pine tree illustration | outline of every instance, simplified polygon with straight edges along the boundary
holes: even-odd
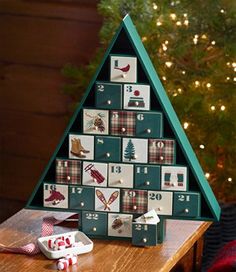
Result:
[[[134,145],[131,139],[130,138],[124,152],[124,158],[129,159],[127,160],[131,161],[131,159],[135,159],[135,150]]]

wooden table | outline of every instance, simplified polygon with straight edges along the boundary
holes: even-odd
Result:
[[[146,248],[132,246],[130,242],[126,241],[94,240],[94,248],[92,252],[83,255],[79,255],[78,261],[78,265],[71,266],[67,271],[77,271],[116,272],[161,271],[199,271],[201,264],[201,258],[203,242],[202,236],[210,225],[210,222],[195,221],[167,220],[167,232],[166,239],[164,243],[154,247]],[[19,246],[34,241],[40,235],[42,220],[43,217],[53,215],[57,218],[61,213],[27,210],[24,209],[19,212],[0,225],[0,243],[10,246]],[[0,253],[0,270],[3,272],[11,272],[15,271],[19,272],[50,271],[56,271],[56,266],[55,261],[47,259],[42,253],[38,254],[32,257],[18,254]],[[58,225],[55,229],[55,233],[61,233],[72,230]]]

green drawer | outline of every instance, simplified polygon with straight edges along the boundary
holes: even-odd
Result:
[[[107,234],[107,214],[105,213],[97,212],[83,211],[82,214],[82,231],[87,234],[90,235],[99,235],[106,236]]]
[[[118,84],[102,82],[96,82],[95,87],[95,104],[97,108],[112,109],[121,109],[122,107],[122,84]]]
[[[121,155],[121,139],[118,137],[111,137],[107,136],[102,137],[96,136],[95,139],[95,160],[110,162],[120,161]]]
[[[163,122],[162,113],[158,112],[151,112],[143,113],[145,112],[141,112],[136,114],[136,136],[152,138],[158,137],[162,137],[163,135]]]
[[[138,246],[156,246],[158,243],[158,224],[149,224],[137,223],[133,223],[132,228],[132,244]]]
[[[155,166],[139,165],[135,165],[135,188],[139,189],[143,189],[160,190],[160,175],[161,171],[160,170],[160,166]]]
[[[200,194],[197,192],[174,192],[174,199],[173,216],[190,217],[199,217],[201,208],[200,205]]]
[[[70,209],[89,210],[91,209],[92,211],[94,208],[94,188],[81,187],[77,186],[70,186],[69,191],[69,197]]]

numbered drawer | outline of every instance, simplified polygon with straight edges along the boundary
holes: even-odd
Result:
[[[101,82],[96,82],[95,87],[95,104],[97,108],[112,109],[121,109],[122,107],[122,85],[120,84],[111,83]]]
[[[85,162],[84,160],[83,165],[83,176],[82,181],[83,185],[92,186],[99,186],[103,187],[107,186],[107,164],[105,163],[89,162]]]
[[[136,163],[147,163],[148,144],[147,139],[126,138],[125,138],[123,138],[123,151],[122,158],[123,162]]]
[[[162,166],[161,169],[161,189],[163,190],[182,191],[186,191],[188,188],[188,184],[187,167],[181,166]]]
[[[75,159],[92,160],[94,159],[94,136],[80,135],[74,134],[70,134],[69,137],[69,158]]]
[[[112,135],[120,135],[133,136],[136,134],[135,133],[136,113],[135,113],[131,111],[111,111],[110,131]]]
[[[85,109],[83,109],[83,132],[87,134],[102,134],[107,135],[109,132],[109,111],[105,110]]]
[[[99,235],[106,236],[107,234],[107,215],[106,213],[98,212],[83,211],[82,214],[82,230],[85,234],[92,235]]]
[[[95,141],[95,160],[105,161],[109,162],[116,161],[120,161],[121,153],[121,139],[117,137],[102,137],[96,136]]]
[[[161,175],[160,166],[135,165],[135,188],[139,189],[160,190],[160,177]]]
[[[149,139],[148,146],[149,144],[149,163],[160,164],[174,164],[175,162],[175,141],[170,139],[171,140],[163,139]]]
[[[163,133],[163,122],[162,113],[156,112],[157,113],[152,113],[146,112],[148,113],[137,113],[136,120],[136,135],[142,137],[149,137],[147,138],[154,137],[152,138],[158,137],[162,137]]]
[[[121,214],[109,213],[108,216],[108,236],[123,237],[132,237],[132,227],[133,215],[125,214]]]
[[[111,55],[110,58],[110,81],[115,82],[131,82],[133,83],[137,81],[137,58],[132,56]]]
[[[57,208],[68,208],[68,185],[62,185],[56,184],[44,183],[43,192],[43,202],[44,207]]]
[[[173,199],[173,192],[154,191],[148,191],[148,210],[156,209],[155,210],[158,215],[172,215]]]
[[[81,161],[77,160],[57,159],[56,160],[56,183],[78,184],[81,184]]]
[[[138,213],[143,213],[147,212],[147,191],[143,190],[136,190],[122,189],[122,212],[129,213],[135,213],[140,214]]]
[[[200,194],[196,192],[174,192],[174,203],[173,214],[174,216],[193,217],[199,217],[201,208],[200,205]]]
[[[123,105],[125,110],[126,109],[131,110],[131,109],[136,110],[150,110],[150,87],[149,85],[133,84],[125,84],[124,87],[124,100]]]
[[[86,210],[84,209],[93,210],[94,208],[94,188],[83,187],[75,186],[70,186],[69,189],[69,197],[70,209],[71,209]]]
[[[109,179],[108,183],[109,187],[118,187],[129,188],[133,188],[133,165],[127,164],[123,164],[109,163]]]
[[[149,224],[137,223],[133,223],[132,228],[132,244],[138,246],[156,246],[158,243],[158,225],[156,224]]]
[[[95,188],[95,210],[98,211],[117,212],[121,211],[120,210],[120,189],[114,188]]]

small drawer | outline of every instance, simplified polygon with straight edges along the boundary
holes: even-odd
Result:
[[[132,244],[138,246],[156,246],[158,243],[158,224],[151,224],[137,223],[133,223],[132,228]]]
[[[174,201],[173,216],[190,217],[199,217],[200,215],[201,208],[200,205],[200,194],[197,192],[174,192]]]
[[[44,183],[43,190],[43,199],[44,207],[57,208],[68,208],[68,185],[62,185],[56,184]]]
[[[108,216],[108,236],[123,237],[132,237],[132,227],[133,215],[129,214],[124,214],[118,213],[120,214],[114,213],[109,213]]]
[[[125,84],[124,87],[124,104],[123,102],[124,109],[133,110],[150,110],[150,87],[149,85],[139,84]]]
[[[160,190],[160,166],[152,165],[154,166],[146,165],[135,165],[135,188],[138,189],[158,190]]]
[[[110,132],[112,135],[129,136],[133,136],[135,135],[136,119],[136,113],[131,111],[111,111],[110,116],[111,114],[110,127]]]
[[[154,191],[148,191],[148,210],[156,209],[155,210],[158,215],[172,215],[173,201],[173,192]]]
[[[95,87],[95,104],[97,108],[112,109],[121,109],[122,107],[122,85],[120,84],[111,83],[101,82],[96,82]]]
[[[114,188],[95,188],[95,210],[98,211],[117,212],[121,211],[120,210],[120,189]]]
[[[132,213],[141,214],[147,212],[147,191],[143,190],[135,190],[125,189],[121,189],[122,191],[122,205],[121,203],[122,208],[122,212],[127,213]]]
[[[162,166],[161,169],[161,189],[163,190],[180,191],[184,191],[188,190],[188,182],[187,167],[183,166]]]
[[[77,160],[60,159],[56,159],[56,183],[76,184],[81,184],[81,161]]]
[[[160,164],[174,164],[175,162],[175,141],[171,139],[149,139],[148,145],[149,147],[149,163]]]
[[[83,133],[90,134],[99,134],[108,135],[109,131],[109,111],[107,110],[86,109],[85,109],[83,109]]]
[[[150,138],[162,137],[163,135],[163,122],[162,113],[158,112],[150,112],[144,113],[146,112],[139,112],[141,113],[137,113],[136,120],[136,135],[141,137]]]
[[[97,212],[83,211],[82,214],[82,230],[85,234],[92,235],[99,235],[106,236],[107,234],[107,214],[105,213]]]
[[[93,210],[94,208],[94,188],[83,187],[75,186],[70,186],[69,191],[69,197],[70,209],[84,210],[88,209],[89,210]]]
[[[109,187],[116,187],[129,188],[133,188],[133,165],[127,164],[123,164],[109,163],[109,178],[108,183]]]
[[[83,185],[90,186],[97,186],[106,187],[107,185],[107,164],[105,163],[90,162],[84,161],[83,164],[83,176],[82,181]]]
[[[148,144],[147,139],[127,138],[123,138],[123,151],[122,158],[123,162],[134,163],[147,163],[148,157]]]
[[[95,160],[98,160],[107,162],[120,161],[121,153],[121,139],[118,137],[111,137],[107,136],[102,137],[96,136],[95,141]]]
[[[74,134],[70,134],[69,137],[69,158],[75,159],[90,160],[94,160],[94,136],[80,135]]]

